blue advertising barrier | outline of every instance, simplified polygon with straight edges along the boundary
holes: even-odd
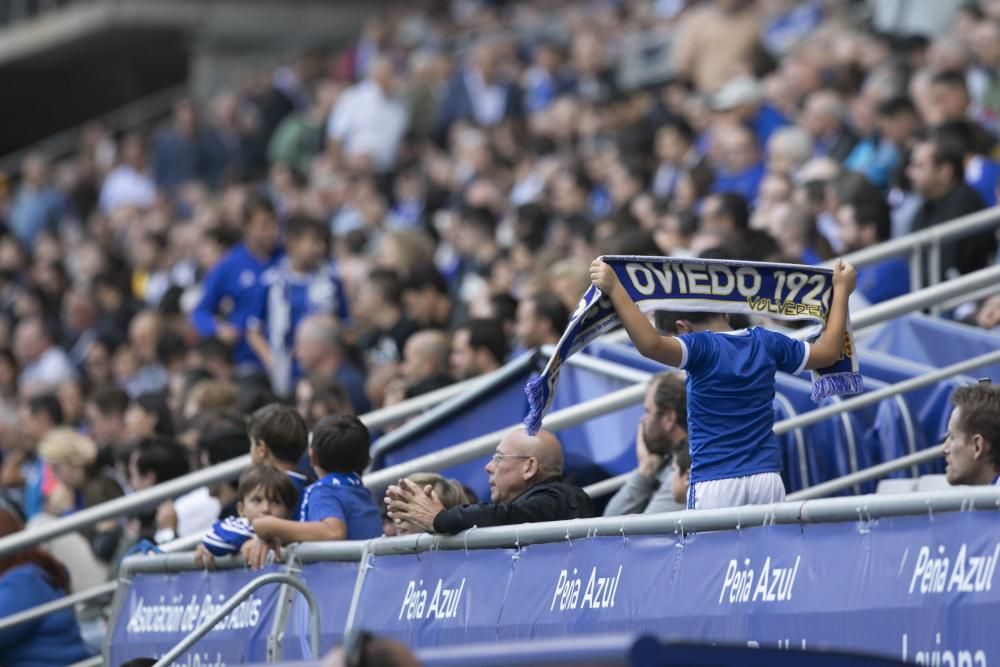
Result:
[[[308,588],[316,594],[320,615],[320,645],[326,647],[340,643],[347,622],[358,573],[358,562],[335,561],[311,563],[303,566],[299,575]],[[296,595],[292,602],[282,654],[283,658],[291,659],[317,657],[312,655],[309,649],[308,622],[308,604],[302,596]]]
[[[472,551],[433,551],[403,556],[373,556],[369,558],[354,625],[359,628],[394,637],[413,647],[442,645],[481,641],[495,641],[500,614],[507,596],[507,586],[517,552],[512,549]]]
[[[117,665],[134,658],[160,656],[172,648],[209,617],[239,589],[262,574],[281,570],[272,566],[256,572],[240,568],[231,570],[174,572],[159,574],[136,574],[123,597],[111,634],[109,648],[110,664]],[[267,636],[271,629],[279,595],[279,586],[266,586],[255,591],[193,648],[174,664],[189,667],[193,665],[212,666],[236,665],[252,661],[262,661],[266,658]]]
[[[863,504],[879,500],[859,498],[858,520],[832,523],[761,523],[761,509],[746,508],[759,525],[726,530],[685,533],[677,521],[706,514],[682,513],[660,525],[677,526],[677,533],[629,535],[623,522],[620,535],[590,536],[589,523],[568,522],[567,538],[512,548],[433,550],[399,554],[397,541],[372,540],[348,562],[307,564],[300,573],[323,606],[323,652],[338,642],[341,629],[364,629],[400,639],[415,649],[489,643],[500,647],[512,642],[564,639],[610,633],[650,633],[670,642],[702,642],[756,648],[858,652],[927,665],[984,665],[1000,660],[1000,634],[993,630],[1000,608],[997,566],[1000,559],[1000,512],[988,510],[868,518]],[[256,574],[242,570],[138,575],[122,596],[109,647],[110,665],[135,656],[163,654],[217,605]],[[176,664],[223,665],[261,658],[265,635],[273,624],[276,587],[266,598],[250,600]],[[285,656],[305,655],[296,639],[307,634],[301,613],[289,616]],[[809,501],[799,508],[800,516],[809,517],[833,501]],[[776,507],[787,520],[789,506]],[[360,574],[351,566],[363,559]]]

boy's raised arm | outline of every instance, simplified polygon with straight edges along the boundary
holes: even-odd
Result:
[[[845,331],[848,314],[848,299],[856,284],[856,271],[850,263],[838,259],[834,268],[832,300],[825,327],[818,340],[810,345],[809,356],[806,366],[809,370],[827,368],[840,359],[843,351]]]
[[[599,257],[592,262],[590,272],[592,283],[610,298],[617,313],[632,342],[643,356],[671,366],[677,366],[681,363],[683,354],[681,344],[671,336],[661,336],[626,293],[613,270]]]

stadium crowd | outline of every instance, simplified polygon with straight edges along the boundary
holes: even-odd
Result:
[[[32,522],[65,515],[254,450],[254,459],[299,475],[295,508],[279,478],[197,490],[137,519],[107,522],[84,535],[93,563],[68,562],[74,589],[97,567],[111,566],[139,539],[162,542],[212,527],[221,544],[255,526],[274,544],[304,537],[287,519],[301,511],[308,475],[353,474],[367,466],[367,456],[337,450],[327,464],[247,428],[247,416],[279,401],[293,406],[303,421],[296,434],[329,427],[328,416],[360,414],[497,368],[514,355],[557,340],[590,281],[588,265],[601,254],[694,256],[814,264],[996,204],[1000,161],[1000,2],[964,3],[938,35],[902,37],[873,30],[864,3],[815,0],[538,0],[520,1],[403,2],[369,22],[355,44],[340,53],[311,52],[273,71],[256,71],[202,104],[183,99],[164,127],[117,136],[96,120],[85,127],[76,154],[56,162],[36,153],[24,159],[19,179],[0,186],[0,485],[6,508]],[[657,488],[686,474],[687,460],[673,461],[671,450],[685,441],[683,411],[662,383],[671,418],[650,390],[638,474],[617,501],[623,512],[673,504],[684,495]],[[855,308],[903,294],[911,287],[907,262],[892,260],[858,271]],[[969,272],[993,262],[998,239],[991,233],[944,245],[939,279]],[[433,486],[434,512],[475,499],[446,480],[427,478],[394,490],[398,512]],[[991,330],[1000,326],[1000,296],[960,307],[952,316]],[[440,526],[426,507],[408,529]],[[322,516],[309,540],[353,535],[324,529]],[[357,536],[379,534],[369,515]],[[530,484],[551,484],[551,469]]]

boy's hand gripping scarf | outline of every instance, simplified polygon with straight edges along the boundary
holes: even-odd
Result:
[[[825,323],[833,289],[832,269],[790,264],[660,257],[604,256],[603,260],[614,270],[622,287],[643,313],[654,311],[739,313],[761,315],[785,320],[808,319],[820,325],[809,340],[816,340]],[[523,422],[529,434],[536,434],[553,399],[560,369],[567,358],[620,323],[611,301],[598,288],[591,286],[583,296],[545,369],[539,376],[531,379],[525,387],[530,409]],[[848,317],[842,357],[833,366],[813,372],[812,400],[818,402],[829,396],[862,393],[863,387]]]

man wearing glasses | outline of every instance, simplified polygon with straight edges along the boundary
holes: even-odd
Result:
[[[408,523],[420,531],[453,534],[471,528],[592,517],[594,512],[591,500],[581,488],[562,481],[563,453],[558,439],[550,432],[542,431],[531,437],[521,427],[507,433],[497,447],[494,456],[484,469],[489,475],[491,502],[445,508],[430,487],[422,489],[408,480],[401,480],[387,490],[386,499],[390,517],[398,523]]]

